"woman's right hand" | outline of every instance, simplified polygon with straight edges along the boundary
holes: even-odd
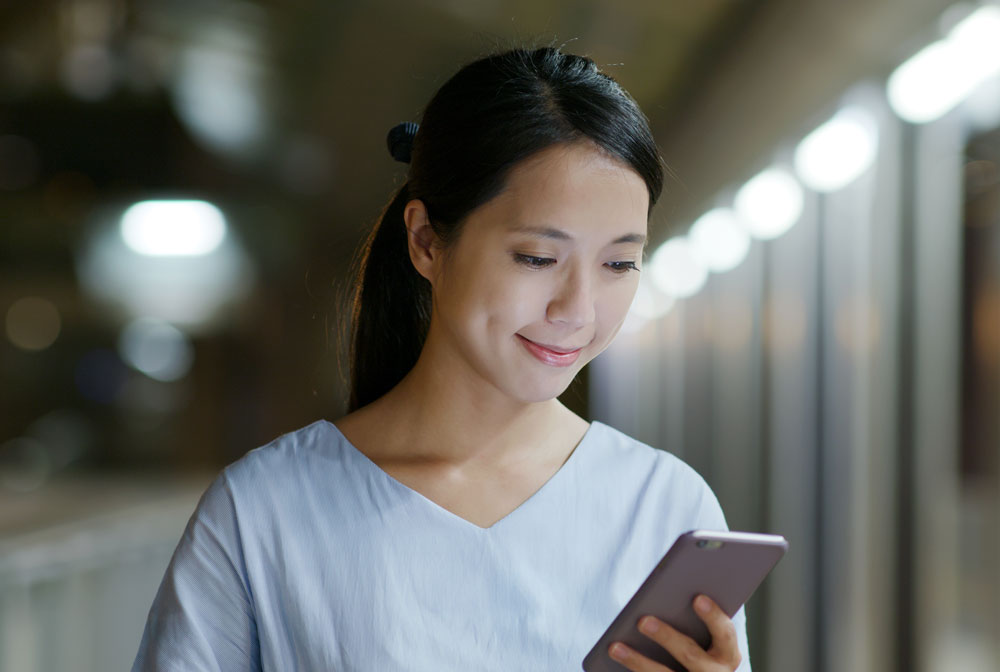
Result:
[[[694,601],[695,611],[706,625],[712,637],[711,647],[706,651],[697,642],[660,620],[650,615],[642,617],[638,624],[639,631],[665,649],[690,672],[733,672],[739,667],[742,657],[739,650],[736,629],[732,621],[722,609],[706,596],[700,595]],[[613,642],[608,652],[613,659],[633,672],[677,672],[649,658],[620,642]]]

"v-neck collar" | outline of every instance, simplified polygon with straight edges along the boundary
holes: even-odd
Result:
[[[488,527],[482,527],[449,510],[392,476],[351,443],[335,424],[329,421],[324,421],[329,425],[348,449],[367,469],[376,472],[375,476],[388,482],[391,487],[402,490],[412,497],[414,496],[439,513],[481,533],[488,533],[507,521],[529,506],[543,494],[557,486],[560,481],[566,478],[565,472],[575,468],[574,464],[580,460],[579,453],[595,432],[596,426],[602,424],[597,421],[591,421],[583,436],[557,471],[526,499],[508,513]]]

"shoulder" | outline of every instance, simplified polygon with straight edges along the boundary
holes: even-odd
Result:
[[[680,458],[667,450],[657,448],[638,440],[611,426],[594,420],[595,443],[599,446],[598,458],[615,470],[622,469],[638,473],[647,472],[650,477],[670,480],[676,484],[683,483],[699,489],[708,487],[702,476],[694,469]]]
[[[240,485],[248,485],[261,478],[271,481],[277,478],[295,478],[309,473],[318,466],[337,462],[343,458],[343,437],[332,423],[325,420],[318,420],[313,423],[281,435],[267,443],[249,451],[240,458],[225,467],[224,474],[230,482]]]
[[[707,529],[724,529],[726,525],[718,499],[704,477],[682,459],[669,451],[653,447],[609,425],[594,421],[594,456],[597,461],[596,473],[604,474],[619,487],[625,487],[640,493],[647,504],[677,513],[683,518]]]
[[[345,440],[331,423],[321,420],[282,435],[263,445],[253,449],[221,470],[202,495],[189,524],[190,530],[204,529],[234,547],[250,548],[265,542],[271,544],[284,528],[305,525],[321,506],[343,508],[344,502],[350,503],[355,497],[350,489],[355,481],[347,471],[352,467],[344,444]]]
[[[203,495],[199,508],[205,513],[226,509],[239,519],[270,519],[289,512],[285,509],[298,509],[318,491],[335,483],[342,485],[351,481],[340,476],[350,466],[344,438],[327,420],[319,420],[308,425],[281,435],[267,443],[251,450],[235,461],[224,467]]]

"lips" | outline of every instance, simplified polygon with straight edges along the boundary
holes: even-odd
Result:
[[[578,351],[585,346],[569,347],[562,347],[533,341],[519,334],[515,334],[520,338],[537,346],[558,354],[567,354]]]
[[[539,343],[531,341],[536,345],[556,353],[561,354],[566,354],[580,350],[583,347],[569,348],[563,348],[556,346]]]
[[[567,366],[575,362],[581,353],[582,347],[573,349],[559,348],[561,347],[536,343],[518,334],[517,335],[527,350],[543,363],[555,366]]]

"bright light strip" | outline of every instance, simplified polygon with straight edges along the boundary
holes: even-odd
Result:
[[[123,239],[134,252],[149,256],[199,256],[209,254],[220,245],[226,234],[225,218],[217,207],[208,202],[195,200],[150,200],[136,203],[127,209],[121,219],[120,232]]]
[[[865,110],[859,107],[851,106],[842,109],[803,139],[796,148],[794,162],[797,175],[807,187],[822,192],[834,192],[850,184],[866,171],[874,162],[877,146],[877,132],[875,122]]]
[[[694,253],[688,240],[684,237],[678,237],[667,241],[656,250],[650,260],[652,280],[656,288],[671,297],[683,298],[693,295],[698,292],[707,280],[707,269]]]
[[[728,208],[717,208],[705,213],[694,222],[688,236],[693,253],[711,272],[725,272],[738,266],[746,257],[750,247],[750,237],[746,229],[741,226],[735,212]]]
[[[982,82],[1000,73],[1000,6],[984,6],[971,14],[952,29],[946,38],[930,44],[898,67],[888,79],[887,90],[890,105],[901,118],[912,123],[926,123],[939,118],[957,106]]]
[[[929,45],[899,66],[890,76],[887,86],[887,94],[891,107],[902,119],[914,123],[926,123],[939,118],[952,109],[964,98],[970,88],[959,60],[960,53],[945,40],[940,40]]]
[[[797,222],[801,215],[803,207],[803,195],[801,186],[791,174],[781,168],[770,168],[755,176],[740,188],[735,197],[734,204],[740,222],[754,238],[766,240],[775,238],[783,234]]]

